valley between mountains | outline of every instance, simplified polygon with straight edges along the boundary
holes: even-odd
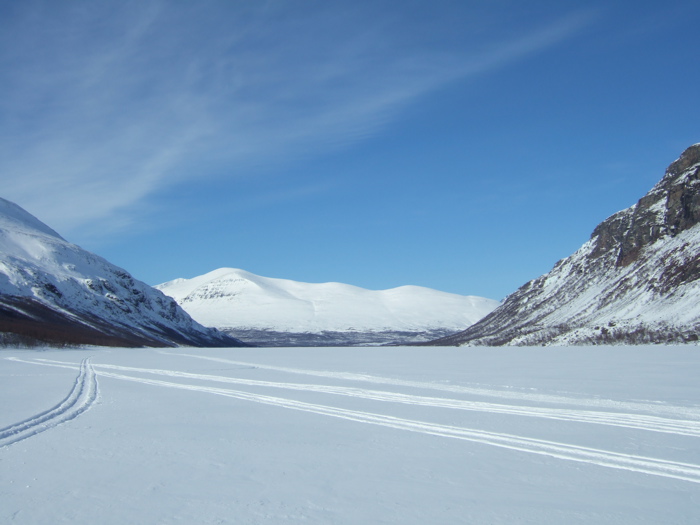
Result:
[[[31,525],[38,523],[135,524],[219,523],[400,524],[446,523],[652,525],[660,523],[695,524],[698,520],[700,473],[700,357],[697,352],[700,313],[700,145],[694,145],[669,167],[661,181],[638,203],[600,223],[585,246],[500,302],[409,286],[376,292],[338,283],[314,284],[267,278],[230,267],[153,288],[100,257],[72,244],[14,203],[0,199],[0,393],[4,401],[0,419],[0,522]]]
[[[334,283],[310,284],[261,277],[236,269],[221,269],[193,279],[172,281],[156,287],[173,298],[198,321],[234,335],[244,335],[261,345],[284,346],[376,344],[409,344],[489,346],[698,343],[700,331],[700,143],[690,147],[669,166],[661,180],[638,203],[609,217],[595,228],[589,241],[571,256],[556,263],[552,271],[522,286],[501,303],[483,298],[458,296],[412,286],[376,292]]]
[[[225,267],[191,279],[178,279],[153,287],[134,279],[128,272],[71,243],[16,204],[0,199],[0,345],[198,346],[202,347],[271,346],[342,346],[402,344],[493,346],[699,343],[700,332],[700,143],[687,148],[668,168],[659,182],[636,204],[609,217],[595,228],[590,239],[573,255],[556,263],[552,271],[523,285],[501,303],[484,297],[462,296],[416,286],[404,286],[388,290],[368,290],[341,283],[305,283],[259,276],[239,269]]]

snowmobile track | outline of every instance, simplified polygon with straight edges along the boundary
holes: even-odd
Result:
[[[217,387],[168,381],[104,371],[104,369],[145,374],[165,375],[171,378],[271,387],[280,389],[308,391],[369,399],[386,402],[480,411],[626,427],[630,429],[670,433],[698,437],[697,420],[674,420],[633,413],[611,413],[590,411],[507,405],[411,395],[382,391],[324,385],[294,384],[224,377],[168,370],[100,364],[96,373],[88,362],[83,361],[74,390],[91,390],[90,385],[94,383],[93,401],[83,402],[81,407],[74,411],[60,408],[70,397],[55,409],[0,432],[15,434],[28,427],[29,436],[42,430],[34,430],[48,420],[50,427],[76,416],[91,406],[96,394],[95,374],[110,378],[161,387],[211,394],[283,408],[400,430],[460,440],[548,457],[690,482],[700,484],[700,465],[653,457],[643,456],[518,435],[409,419],[377,413],[349,409]],[[79,365],[45,359],[24,360],[9,358],[14,360],[45,366],[55,366],[76,369]],[[52,416],[53,411],[58,413],[60,417]],[[372,377],[372,383],[381,378]]]
[[[52,408],[27,419],[4,428],[0,429],[0,448],[14,444],[76,418],[93,406],[98,396],[98,385],[95,372],[90,362],[90,358],[85,358],[80,364],[79,373],[69,394],[58,404]],[[17,358],[6,358],[13,361],[28,362]]]
[[[102,364],[96,366],[99,374],[106,374],[99,369],[106,369],[160,375],[169,377],[290,390],[322,393],[380,401],[451,409],[504,414],[594,424],[696,437],[700,437],[700,421],[684,419],[673,419],[634,413],[614,412],[510,405],[454,399],[432,397],[350,387],[264,381],[157,369]],[[57,361],[38,359],[37,361],[49,363],[61,363]]]
[[[700,484],[700,465],[622,453],[552,441],[455,426],[438,424],[401,418],[374,413],[347,409],[228,389],[178,383],[106,372],[99,372],[102,376],[150,385],[205,393],[245,400],[278,407],[312,413],[368,424],[425,434],[474,442],[506,449],[551,457],[564,460],[591,464],[604,467],[681,480]]]

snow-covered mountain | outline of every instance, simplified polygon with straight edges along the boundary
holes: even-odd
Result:
[[[458,295],[416,286],[404,286],[387,290],[376,291],[339,283],[325,283],[313,284],[281,279],[261,277],[239,269],[223,268],[192,279],[177,279],[155,287],[174,298],[195,320],[235,334],[245,341],[270,345],[307,345],[360,344],[425,340],[454,332],[477,321],[499,305],[498,301],[479,297]]]
[[[661,181],[635,205],[612,216],[596,227],[589,241],[571,256],[558,262],[552,271],[526,284],[506,298],[503,305],[479,322],[460,333],[431,343],[446,345],[511,345],[697,342],[700,335],[700,143],[687,149],[667,170]]]
[[[0,198],[0,343],[48,342],[54,344],[90,344],[118,346],[241,346],[240,341],[194,321],[173,300],[100,257],[66,241],[56,232],[14,203]]]

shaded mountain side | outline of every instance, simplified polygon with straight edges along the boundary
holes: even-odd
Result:
[[[464,331],[429,343],[433,345],[508,345],[681,343],[697,341],[700,334],[700,189],[700,143],[688,149],[668,167],[664,176],[637,204],[613,215],[595,228],[589,241],[571,256],[558,262],[550,272],[526,284],[509,296],[500,307]]]
[[[0,296],[0,344],[19,346],[35,346],[39,345],[60,346],[90,345],[119,347],[164,346],[163,342],[145,337],[140,337],[125,330],[121,331],[106,325],[98,319],[91,320],[93,326],[89,326],[73,317],[50,308],[30,298],[22,297]]]
[[[128,272],[69,242],[14,203],[0,199],[0,344],[48,344],[60,346],[82,344],[117,346],[209,346],[213,347],[246,346],[235,338],[197,323],[169,297],[132,277]]]

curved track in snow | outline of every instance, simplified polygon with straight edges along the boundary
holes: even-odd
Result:
[[[266,381],[236,378],[224,376],[191,373],[171,370],[131,367],[104,364],[96,366],[98,370],[102,369],[141,373],[171,377],[250,386],[329,394],[363,399],[429,407],[513,415],[594,424],[696,437],[700,437],[700,421],[694,420],[663,417],[627,412],[612,412],[606,411],[525,406],[425,396],[351,387]],[[42,362],[57,364],[61,362],[48,360],[37,359]],[[108,373],[98,372],[104,376]]]
[[[619,403],[617,409],[626,408],[627,412],[618,412],[501,404],[415,395],[396,392],[330,385],[290,383],[254,380],[224,376],[189,373],[182,371],[131,367],[107,364],[95,365],[96,371],[84,360],[75,390],[91,390],[80,385],[96,384],[94,375],[155,386],[216,395],[356,422],[424,434],[478,443],[515,451],[685,481],[700,484],[700,465],[661,458],[645,456],[520,435],[411,419],[390,415],[301,401],[285,397],[279,397],[207,385],[207,383],[234,383],[242,386],[275,388],[287,391],[300,391],[353,397],[389,403],[409,404],[444,409],[470,410],[483,412],[561,420],[586,424],[609,425],[636,431],[660,432],[700,438],[700,424],[697,420],[662,417],[635,412],[634,407],[644,412],[647,405]],[[38,428],[42,420],[54,421],[50,413],[71,415],[71,411],[60,409],[63,404],[43,415],[3,430],[3,433],[26,424],[29,430]],[[77,368],[77,364],[45,359],[32,359],[25,362],[39,365]],[[167,376],[171,381],[145,377],[144,374]],[[386,382],[374,376],[370,382]],[[74,417],[87,408],[75,410]],[[366,377],[357,377],[357,381],[367,381]],[[82,405],[89,408],[91,401]]]
[[[90,362],[90,358],[85,358],[79,366],[79,373],[69,394],[58,404],[52,408],[27,419],[4,428],[0,429],[0,447],[8,446],[60,425],[77,417],[89,409],[97,401],[98,387],[95,370]],[[15,361],[37,364],[32,361],[28,361],[17,358],[6,358]],[[66,366],[66,368],[76,368],[73,366]]]

